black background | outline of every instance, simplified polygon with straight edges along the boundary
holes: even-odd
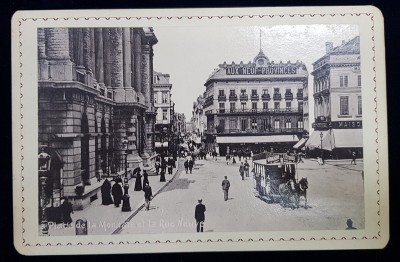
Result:
[[[201,1],[195,0],[190,1],[162,0],[121,1],[115,0],[101,1],[71,0],[67,1],[47,0],[32,0],[10,1],[2,0],[0,4],[1,33],[0,48],[1,52],[0,69],[1,82],[0,86],[1,108],[1,131],[0,190],[0,260],[18,259],[20,261],[52,261],[60,259],[72,261],[76,259],[88,261],[93,260],[99,260],[138,261],[142,262],[151,261],[208,261],[212,260],[227,261],[242,261],[247,262],[262,261],[386,261],[398,260],[396,250],[399,246],[399,239],[400,231],[398,225],[400,220],[398,215],[399,201],[399,169],[396,165],[400,163],[399,154],[399,107],[396,103],[400,100],[399,91],[400,86],[398,77],[400,73],[399,64],[399,39],[400,25],[398,17],[400,8],[396,1],[354,1],[350,0],[334,1],[293,1],[280,1],[238,0],[234,1],[206,0]],[[12,180],[11,107],[11,18],[13,13],[18,10],[86,9],[146,8],[185,8],[218,7],[247,7],[270,6],[320,6],[322,5],[374,5],[382,11],[385,21],[385,37],[386,55],[389,143],[390,185],[390,241],[386,248],[382,250],[309,251],[273,252],[230,252],[196,253],[140,254],[92,256],[68,256],[58,257],[44,256],[28,257],[18,254],[13,246],[12,207]]]

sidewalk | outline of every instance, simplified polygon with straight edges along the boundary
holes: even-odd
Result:
[[[129,180],[129,189],[130,203],[132,211],[130,212],[121,212],[122,202],[119,208],[116,207],[112,204],[107,206],[101,205],[101,193],[98,194],[98,199],[92,202],[91,205],[83,210],[75,211],[71,216],[73,221],[72,225],[74,225],[76,220],[83,218],[87,219],[88,235],[108,235],[119,229],[124,222],[136,214],[141,209],[144,207],[144,191],[134,191],[134,187],[136,178],[134,178]],[[183,163],[179,158],[177,161],[177,166],[173,175],[165,174],[166,182],[159,182],[160,176],[150,176],[148,177],[153,194],[154,197],[167,185],[171,182],[182,169]],[[49,224],[49,236],[68,236],[75,235],[75,226],[66,227],[61,224]]]

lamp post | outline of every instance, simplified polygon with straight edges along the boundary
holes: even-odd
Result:
[[[131,210],[130,201],[130,197],[128,193],[129,188],[128,179],[128,166],[127,162],[128,148],[128,141],[126,137],[122,140],[122,144],[125,150],[124,154],[125,158],[125,165],[124,184],[124,194],[122,198],[123,203],[122,204],[122,212],[130,212]]]
[[[42,146],[40,150],[40,152],[38,156],[38,161],[39,167],[38,169],[40,185],[40,206],[41,210],[40,225],[40,231],[41,235],[48,235],[48,230],[49,228],[47,219],[46,208],[47,204],[46,189],[45,191],[46,186],[48,171],[49,171],[50,155],[45,152],[44,146]]]
[[[320,135],[321,147],[320,146],[321,152],[321,158],[323,164],[323,153],[322,144],[323,134],[321,131]]]

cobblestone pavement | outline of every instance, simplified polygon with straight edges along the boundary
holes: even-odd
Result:
[[[347,218],[351,218],[356,228],[360,229],[364,228],[364,203],[363,180],[361,172],[363,164],[362,160],[358,160],[356,165],[350,165],[350,160],[327,161],[325,165],[319,166],[315,160],[305,159],[303,163],[298,164],[298,178],[307,177],[309,182],[308,199],[308,209],[303,208],[303,200],[299,209],[293,209],[283,208],[279,203],[269,204],[257,198],[252,177],[241,180],[238,170],[240,162],[227,166],[225,160],[219,157],[217,162],[211,159],[203,160],[197,160],[192,174],[187,174],[183,171],[157,196],[151,201],[151,207],[149,211],[141,210],[127,223],[120,233],[125,234],[168,233],[174,233],[195,232],[194,210],[198,199],[202,199],[206,207],[206,218],[204,230],[210,232],[297,230],[326,230],[345,229]],[[224,201],[221,185],[224,176],[227,176],[231,184],[228,201]]]

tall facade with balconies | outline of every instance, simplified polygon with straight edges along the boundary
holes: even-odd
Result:
[[[325,155],[331,155],[334,157],[350,157],[354,150],[358,156],[362,156],[362,107],[360,55],[360,37],[358,36],[346,42],[344,40],[341,45],[334,48],[332,42],[326,42],[326,54],[315,62],[313,64],[313,72],[311,73],[314,77],[313,91],[315,119],[313,125],[314,131],[305,145],[310,150],[322,148]]]
[[[152,28],[39,28],[37,33],[38,39],[38,51],[39,141],[39,145],[45,146],[51,155],[53,163],[58,165],[52,167],[48,180],[53,191],[52,197],[58,199],[62,196],[70,198],[75,208],[81,209],[89,205],[96,197],[101,185],[102,174],[123,174],[125,167],[131,170],[143,165],[153,153],[152,135],[154,110],[152,96],[152,74],[153,46],[158,41]]]
[[[259,53],[252,61],[246,64],[242,62],[229,64],[225,62],[219,65],[218,69],[213,72],[206,82],[205,103],[204,109],[207,119],[207,132],[209,137],[208,141],[212,141],[213,136],[216,140],[221,155],[228,153],[243,150],[257,152],[267,150],[283,151],[297,142],[302,135],[304,127],[303,116],[303,91],[308,82],[308,73],[305,64],[298,61],[293,63],[289,61],[285,63],[270,61],[261,49]]]

